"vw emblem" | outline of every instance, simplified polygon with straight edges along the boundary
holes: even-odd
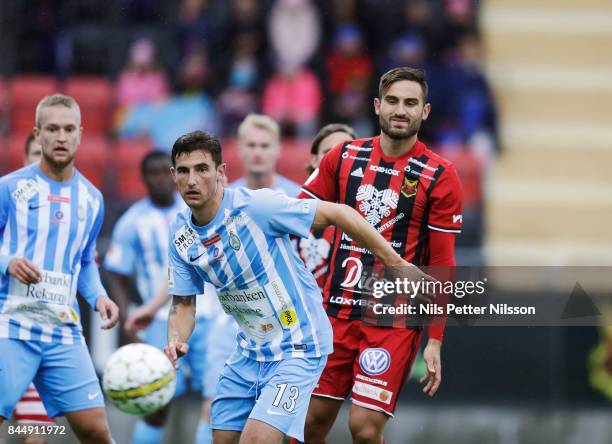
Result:
[[[388,351],[383,348],[366,348],[361,354],[359,362],[361,368],[367,375],[380,375],[387,371],[391,363],[391,357]]]

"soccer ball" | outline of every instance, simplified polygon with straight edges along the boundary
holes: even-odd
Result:
[[[176,378],[174,369],[169,359],[158,349],[150,345],[137,343],[124,346],[115,351],[109,359],[104,371],[102,381],[103,391],[113,404],[122,411],[130,414],[147,415],[157,411],[164,407],[173,397],[176,385]]]

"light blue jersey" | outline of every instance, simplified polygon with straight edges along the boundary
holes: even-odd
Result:
[[[201,293],[207,281],[216,287],[222,308],[237,321],[241,329],[238,338],[238,346],[244,356],[257,361],[275,361],[290,357],[320,357],[332,352],[332,330],[323,308],[321,294],[312,275],[307,271],[291,244],[289,235],[308,237],[316,210],[316,201],[289,198],[282,193],[266,189],[254,191],[240,188],[235,190],[225,189],[221,205],[212,221],[204,227],[193,225],[190,209],[180,213],[170,232],[170,245],[169,292],[179,297]]]
[[[179,212],[187,208],[181,197],[177,194],[171,207],[159,207],[154,205],[149,198],[144,198],[134,203],[118,220],[113,231],[111,243],[104,262],[104,267],[111,272],[129,276],[135,275],[137,289],[143,303],[147,303],[166,285],[168,264],[168,236],[169,228]],[[216,302],[198,295],[197,317],[213,318],[221,311]],[[167,305],[159,309],[156,315],[157,319],[167,320],[170,303],[170,298]],[[206,291],[214,292],[213,286],[207,286]]]
[[[106,293],[101,283],[95,259],[95,242],[103,221],[104,213],[103,200],[99,191],[75,169],[71,179],[60,183],[47,177],[41,171],[37,163],[0,178],[0,338],[18,339],[61,344],[83,343],[82,333],[76,296],[77,290],[85,297],[91,307],[95,307],[97,297]],[[42,278],[38,284],[25,285],[6,273],[11,259],[20,257],[27,258],[41,270]]]
[[[301,190],[300,185],[281,175],[276,174],[276,181],[271,188],[271,189],[283,192],[285,194],[290,197],[297,197]],[[233,188],[246,187],[246,178],[242,177],[229,184],[229,188]]]
[[[175,196],[174,204],[169,207],[156,207],[149,198],[142,199],[133,204],[118,220],[113,230],[111,245],[105,258],[104,267],[109,271],[123,275],[135,276],[136,286],[143,303],[149,302],[166,285],[168,248],[168,229],[178,213],[186,207],[180,196]],[[159,310],[158,317],[167,318],[168,310]]]

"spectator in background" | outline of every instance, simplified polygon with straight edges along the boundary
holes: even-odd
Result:
[[[209,0],[182,0],[179,6],[177,28],[177,35],[179,42],[180,56],[185,57],[196,46],[204,44],[209,48],[213,48],[216,42],[214,38],[216,32],[215,21],[211,14]]]
[[[458,81],[457,90],[460,96],[459,103],[459,112],[462,131],[471,148],[484,164],[488,164],[495,152],[499,150],[497,120],[496,108],[493,94],[486,78],[483,73],[483,52],[480,40],[474,32],[469,32],[460,37],[456,53],[457,58],[454,64]]]
[[[141,104],[131,107],[119,125],[118,130],[120,137],[129,138],[146,135],[151,138],[154,146],[165,147],[171,147],[176,139],[181,135],[196,129],[201,129],[212,132],[217,132],[217,114],[214,102],[204,91],[209,77],[209,66],[206,52],[202,46],[196,46],[184,58],[179,67],[177,80],[182,94],[171,96],[165,100],[150,104]]]
[[[151,103],[166,97],[169,95],[169,87],[167,75],[159,65],[156,59],[156,48],[154,42],[146,38],[135,40],[130,46],[128,60],[118,79],[116,89],[117,98],[116,99],[119,106],[124,107],[142,103]]]
[[[327,68],[328,82],[327,89],[332,96],[332,115],[338,120],[348,122],[359,133],[372,133],[372,126],[367,111],[370,104],[370,85],[373,73],[373,62],[365,50],[363,36],[360,28],[354,24],[346,24],[339,27],[334,33],[332,50],[327,59]]]
[[[262,58],[265,54],[267,46],[266,33],[266,27],[264,17],[264,13],[261,2],[257,0],[232,0],[229,19],[224,20],[220,33],[223,46],[219,48],[221,54],[225,57],[229,57],[228,51],[236,47],[237,36],[249,33],[253,36],[256,55]]]
[[[445,57],[447,52],[451,51],[459,45],[459,41],[463,35],[469,32],[475,32],[477,28],[476,17],[476,10],[474,0],[444,0],[444,25],[440,30],[442,48],[441,49],[442,57]]]
[[[286,72],[295,72],[301,67],[308,63],[318,48],[321,34],[319,13],[314,3],[310,0],[277,0],[269,13],[268,30],[269,40],[276,60],[284,67]]]
[[[403,33],[417,34],[424,40],[425,46],[428,49],[430,57],[438,57],[442,45],[441,38],[443,24],[443,20],[440,18],[441,14],[436,14],[434,10],[434,5],[429,0],[405,0],[403,10],[403,21],[396,33],[396,35]]]
[[[257,57],[258,35],[253,31],[245,31],[235,37],[232,57],[220,78],[227,80],[227,85],[217,100],[222,127],[220,132],[224,136],[235,133],[238,125],[248,114],[256,111],[258,107],[258,97],[257,92],[259,88],[260,76],[260,68]]]
[[[24,167],[33,163],[39,162],[42,156],[42,147],[35,137],[33,133],[30,133],[27,138],[25,144]]]
[[[309,69],[305,67],[295,69],[290,65],[280,65],[277,72],[269,79],[265,86],[262,97],[262,109],[263,113],[270,116],[280,122],[288,135],[297,132],[298,137],[310,137],[316,129],[317,121],[320,112],[322,101],[321,87],[317,76]]]
[[[243,162],[244,176],[230,184],[229,188],[244,187],[254,190],[262,188],[269,188],[281,191],[290,197],[296,197],[300,190],[299,185],[288,179],[276,173],[276,165],[280,156],[281,148],[280,129],[278,124],[274,120],[267,116],[259,114],[249,114],[238,128],[238,145],[240,157]]]

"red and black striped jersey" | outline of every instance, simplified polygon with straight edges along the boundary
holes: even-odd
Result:
[[[432,256],[437,254],[430,249],[430,231],[435,230],[450,233],[460,233],[462,220],[462,194],[460,181],[457,172],[450,162],[432,151],[419,141],[406,153],[397,157],[386,156],[380,146],[380,137],[354,140],[340,144],[324,156],[319,167],[304,184],[300,196],[347,204],[355,209],[388,240],[397,253],[417,266],[430,265]],[[382,268],[377,259],[367,250],[359,246],[340,230],[336,230],[329,265],[329,271],[323,291],[324,302],[328,315],[345,319],[361,319],[362,307],[367,302],[361,287],[364,283],[362,273],[366,270],[378,270]]]

